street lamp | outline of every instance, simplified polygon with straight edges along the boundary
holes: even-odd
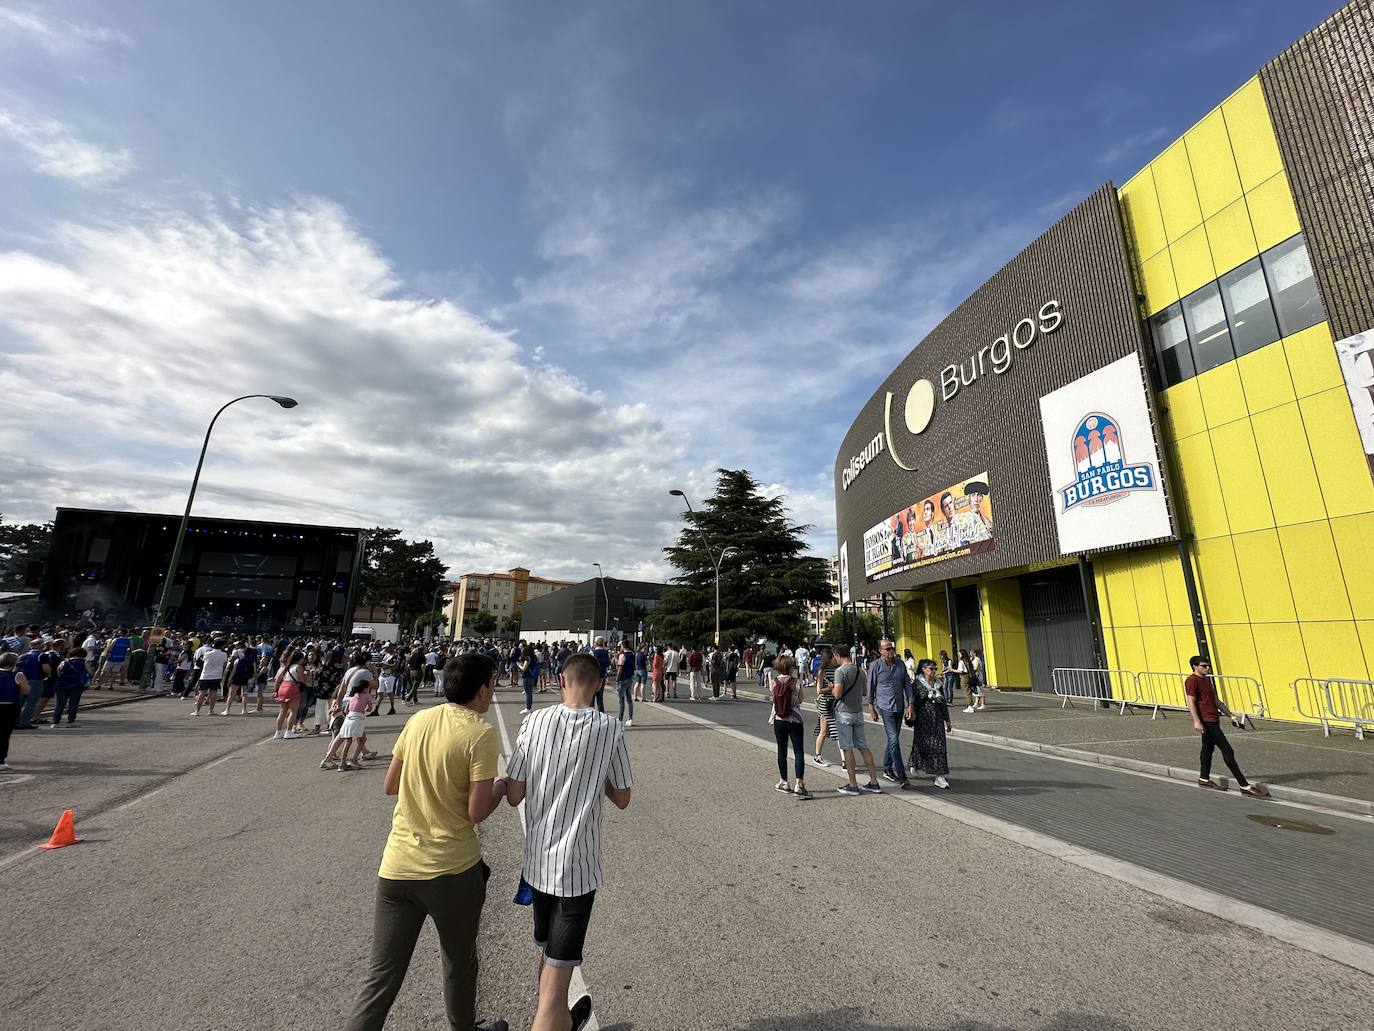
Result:
[[[238,397],[226,403],[216,412],[207,429],[188,497],[184,514],[181,521],[153,624],[154,631],[161,626],[166,611],[188,524],[192,506],[211,434],[218,418],[229,406],[243,400],[261,397],[269,398],[285,409],[295,408],[298,403],[295,399],[285,396],[255,394]]]
[[[605,583],[604,575],[600,563],[594,562],[593,565],[598,571],[598,578],[605,601],[605,614],[607,625],[606,633],[609,637],[610,629],[609,599]],[[595,605],[594,603],[593,624],[593,636],[595,636]]]
[[[430,620],[427,626],[427,630],[432,632],[433,637],[437,638],[439,636],[437,631],[438,623],[438,600],[440,592],[443,588],[443,583],[435,589],[432,598]]]
[[[733,546],[728,546],[718,553],[712,552],[709,542],[700,527],[694,521],[694,525],[713,564],[715,575],[715,634],[714,641],[717,648],[720,644],[720,564],[727,552],[734,551],[738,553],[738,549]],[[682,498],[690,514],[695,515],[689,500],[683,491],[676,489],[670,489],[670,495]]]

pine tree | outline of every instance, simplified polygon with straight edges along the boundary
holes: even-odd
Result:
[[[810,527],[791,523],[782,497],[767,498],[747,470],[718,469],[716,490],[695,513],[684,514],[684,526],[675,545],[663,550],[678,571],[649,618],[654,638],[682,643],[712,641],[715,625],[715,569],[702,535],[718,557],[722,552],[720,588],[722,643],[738,644],[763,638],[797,643],[808,636],[806,604],[834,601],[823,558],[807,555],[802,536]]]

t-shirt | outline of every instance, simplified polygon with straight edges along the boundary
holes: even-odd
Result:
[[[344,692],[344,698],[349,697],[359,690],[365,688],[373,682],[374,678],[372,672],[365,667],[350,667],[345,673],[342,679],[345,687]]]
[[[111,641],[106,656],[106,662],[116,663],[124,661],[127,657],[131,644],[130,639],[126,636],[118,636]]]
[[[698,650],[693,650],[687,655],[687,660],[689,671],[698,672],[702,669],[702,655]]]
[[[680,654],[674,649],[670,649],[664,654],[665,672],[674,674],[678,673],[680,665]]]
[[[1191,674],[1185,682],[1185,695],[1195,698],[1199,717],[1202,722],[1219,722],[1219,710],[1215,686],[1209,677]]]
[[[217,680],[222,677],[229,657],[224,651],[217,648],[209,647],[202,650],[201,657],[203,663],[200,680]]]
[[[347,704],[347,710],[350,714],[355,713],[366,713],[372,708],[374,701],[370,692],[365,690],[361,692],[356,693],[349,698]]]
[[[508,763],[508,777],[526,784],[525,810],[527,827],[523,866],[524,879],[536,890],[559,897],[576,897],[594,891],[601,885],[601,828],[605,781],[619,790],[633,786],[629,758],[621,722],[592,708],[575,710],[561,704],[537,711],[526,719]]]
[[[599,646],[593,649],[592,654],[598,664],[602,676],[606,677],[611,665],[611,657],[609,651],[604,647]]]
[[[842,710],[852,713],[861,713],[865,693],[859,683],[861,674],[857,666],[850,662],[837,668],[834,673],[833,682],[841,687],[842,697],[836,701]]]
[[[471,784],[496,777],[499,749],[496,729],[470,709],[449,703],[417,713],[407,721],[393,747],[393,755],[402,762],[398,799],[393,814],[392,827],[382,856],[379,877],[403,880],[425,880],[466,871],[481,861],[480,845],[467,811]]]
[[[632,679],[635,668],[635,654],[627,651],[620,654],[618,666],[618,679],[623,681]]]

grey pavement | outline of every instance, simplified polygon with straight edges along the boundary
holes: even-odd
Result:
[[[687,721],[669,706],[642,705],[630,736],[636,783],[631,809],[606,814],[606,885],[598,895],[584,969],[602,1029],[948,1029],[954,1031],[1174,1028],[1199,1025],[1344,1031],[1363,1025],[1374,978],[1287,944],[887,796],[850,799],[827,792],[808,804],[776,792],[773,756],[716,728]],[[381,790],[382,760],[359,774],[318,771],[322,741],[266,741],[267,722],[187,719],[173,703],[149,702],[89,714],[90,734],[52,744],[100,756],[91,777],[118,776],[121,747],[131,770],[117,793],[86,795],[77,816],[85,844],[53,852],[23,852],[8,838],[0,857],[7,926],[32,932],[0,936],[0,960],[13,972],[0,989],[6,1029],[316,1028],[337,1025],[362,974],[370,932],[371,889],[392,806]],[[484,853],[494,871],[484,915],[479,1011],[527,1028],[533,1011],[535,958],[527,910],[509,904],[518,875],[521,829],[515,811],[503,807],[481,829]],[[1128,775],[955,743],[955,790],[941,796],[1003,804],[1013,820],[1038,807],[1081,817],[1123,790],[1110,782]],[[388,1027],[443,1028],[436,941],[427,929]],[[86,778],[46,774],[0,792],[0,805],[29,825],[46,823]],[[765,704],[740,702],[690,708],[749,735],[767,733]],[[1177,786],[1129,778],[1167,792],[1162,807],[1135,801],[1154,832],[1190,794]],[[375,720],[374,743],[385,754],[404,717]],[[499,715],[514,734],[519,695],[504,690]],[[992,769],[983,753],[1004,764],[1029,759],[1061,770]],[[1223,823],[1245,807],[1234,799],[1214,799]],[[14,758],[23,766],[29,739],[21,739]],[[1350,829],[1319,839],[1344,845]]]

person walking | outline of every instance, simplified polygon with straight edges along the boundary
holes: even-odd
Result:
[[[687,655],[687,663],[689,679],[689,699],[697,702],[697,688],[701,686],[703,661],[703,655],[694,643]]]
[[[835,700],[831,690],[834,672],[839,667],[829,646],[823,646],[813,660],[818,659],[815,678],[816,706],[818,716],[815,735],[815,750],[813,760],[818,767],[826,767],[830,765],[823,755],[825,742],[831,740],[838,742],[838,731],[834,713]]]
[[[612,663],[612,657],[606,646],[606,637],[598,636],[595,640],[595,645],[591,653],[598,665],[601,675],[601,681],[594,698],[595,709],[604,713],[604,691],[609,675]]]
[[[295,739],[301,736],[292,729],[292,722],[299,704],[302,687],[305,681],[304,654],[298,650],[289,649],[283,658],[278,674],[276,698],[280,706],[272,739]]]
[[[986,710],[987,688],[988,684],[985,661],[980,649],[971,649],[969,653],[969,663],[972,676],[972,688],[976,700],[974,708],[974,712]]]
[[[451,1031],[485,1028],[506,1031],[506,1022],[476,1023],[477,938],[490,870],[483,861],[475,828],[498,807],[501,796],[495,786],[500,751],[496,729],[480,717],[489,709],[496,686],[496,667],[488,657],[472,654],[453,660],[446,681],[446,703],[417,712],[402,726],[384,782],[385,794],[398,798],[376,881],[370,965],[343,1031],[380,1031],[401,987],[426,917],[433,921],[441,947],[446,1015]]]
[[[20,706],[25,698],[34,688],[17,668],[18,656],[13,652],[6,652],[0,656],[0,772],[11,772],[12,768],[7,763],[9,743],[17,720]]]
[[[913,775],[923,771],[934,776],[937,788],[948,789],[947,733],[952,730],[943,682],[937,676],[937,665],[933,659],[923,658],[918,664],[919,675],[913,689],[913,723],[914,737],[909,763],[909,773]]]
[[[904,790],[912,789],[906,774],[902,752],[900,731],[904,720],[912,717],[912,686],[908,678],[905,665],[897,659],[894,643],[884,638],[879,645],[879,659],[869,665],[867,683],[867,697],[873,719],[882,721],[886,737],[883,755],[883,779],[898,784]]]
[[[777,760],[780,779],[776,786],[779,791],[793,794],[800,800],[808,800],[813,797],[804,785],[805,762],[802,743],[804,723],[802,709],[802,686],[799,678],[795,676],[795,662],[790,656],[780,656],[774,663],[775,676],[771,685],[772,704],[768,720],[773,729],[777,748]],[[795,787],[789,779],[787,762],[789,743],[793,754],[795,774]]]
[[[526,834],[522,874],[533,895],[534,941],[540,953],[538,1006],[532,1031],[568,1031],[582,1027],[591,1011],[590,998],[582,997],[570,1012],[567,1003],[571,975],[583,961],[583,948],[595,897],[602,883],[601,840],[603,801],[607,797],[622,811],[631,803],[632,776],[623,725],[591,707],[600,679],[600,668],[590,656],[579,655],[569,658],[562,675],[563,703],[536,712],[522,727],[505,775],[495,783],[512,807],[525,802]]]
[[[201,664],[199,677],[196,681],[197,699],[196,709],[190,715],[199,716],[202,706],[209,705],[209,715],[215,715],[215,706],[219,698],[222,680],[229,657],[217,639],[198,649]]]
[[[948,652],[942,649],[939,654],[941,666],[942,688],[946,704],[953,704],[955,687],[957,683],[957,672],[955,671]]]
[[[1220,726],[1221,715],[1231,716],[1219,698],[1212,677],[1210,659],[1196,655],[1188,660],[1193,673],[1185,681],[1184,688],[1187,706],[1193,721],[1194,728],[1201,736],[1200,770],[1197,782],[1200,787],[1224,791],[1225,787],[1211,779],[1211,767],[1214,750],[1220,750],[1223,761],[1240,787],[1240,792],[1249,797],[1264,799],[1271,797],[1268,791],[1257,785],[1250,784],[1237,763],[1233,749]]]
[[[974,700],[974,680],[970,656],[967,650],[959,648],[956,660],[952,663],[952,668],[964,693],[967,705],[963,710],[965,714],[976,712],[976,707]]]
[[[712,690],[712,700],[718,700],[722,698],[722,693],[727,667],[726,657],[722,648],[716,644],[710,654],[709,673]]]
[[[837,789],[840,794],[857,795],[863,792],[874,794],[883,793],[877,781],[873,754],[867,745],[864,732],[863,693],[861,686],[861,672],[852,660],[849,647],[842,645],[835,650],[840,664],[833,674],[832,694],[835,700],[835,713],[838,725],[839,745],[849,782]],[[868,780],[861,788],[856,782],[856,752],[862,754],[868,773]]]
[[[633,683],[635,674],[636,660],[635,654],[627,642],[622,640],[616,665],[619,706],[618,717],[627,729],[633,726],[633,710],[634,700]]]
[[[528,715],[533,709],[533,700],[534,690],[539,677],[539,665],[531,646],[525,645],[521,650],[516,666],[520,676],[520,680],[524,696],[524,708],[520,709],[519,716]]]
[[[678,678],[682,657],[678,649],[670,642],[664,655],[664,673],[667,696],[674,699],[678,699]]]
[[[89,677],[86,666],[84,649],[77,648],[58,664],[55,673],[55,706],[52,717],[51,728],[55,730],[61,723],[64,710],[66,710],[68,727],[75,723],[81,697]]]
[[[657,645],[651,648],[652,653],[651,664],[651,677],[653,693],[653,702],[662,703],[665,699],[665,664],[662,650]]]

